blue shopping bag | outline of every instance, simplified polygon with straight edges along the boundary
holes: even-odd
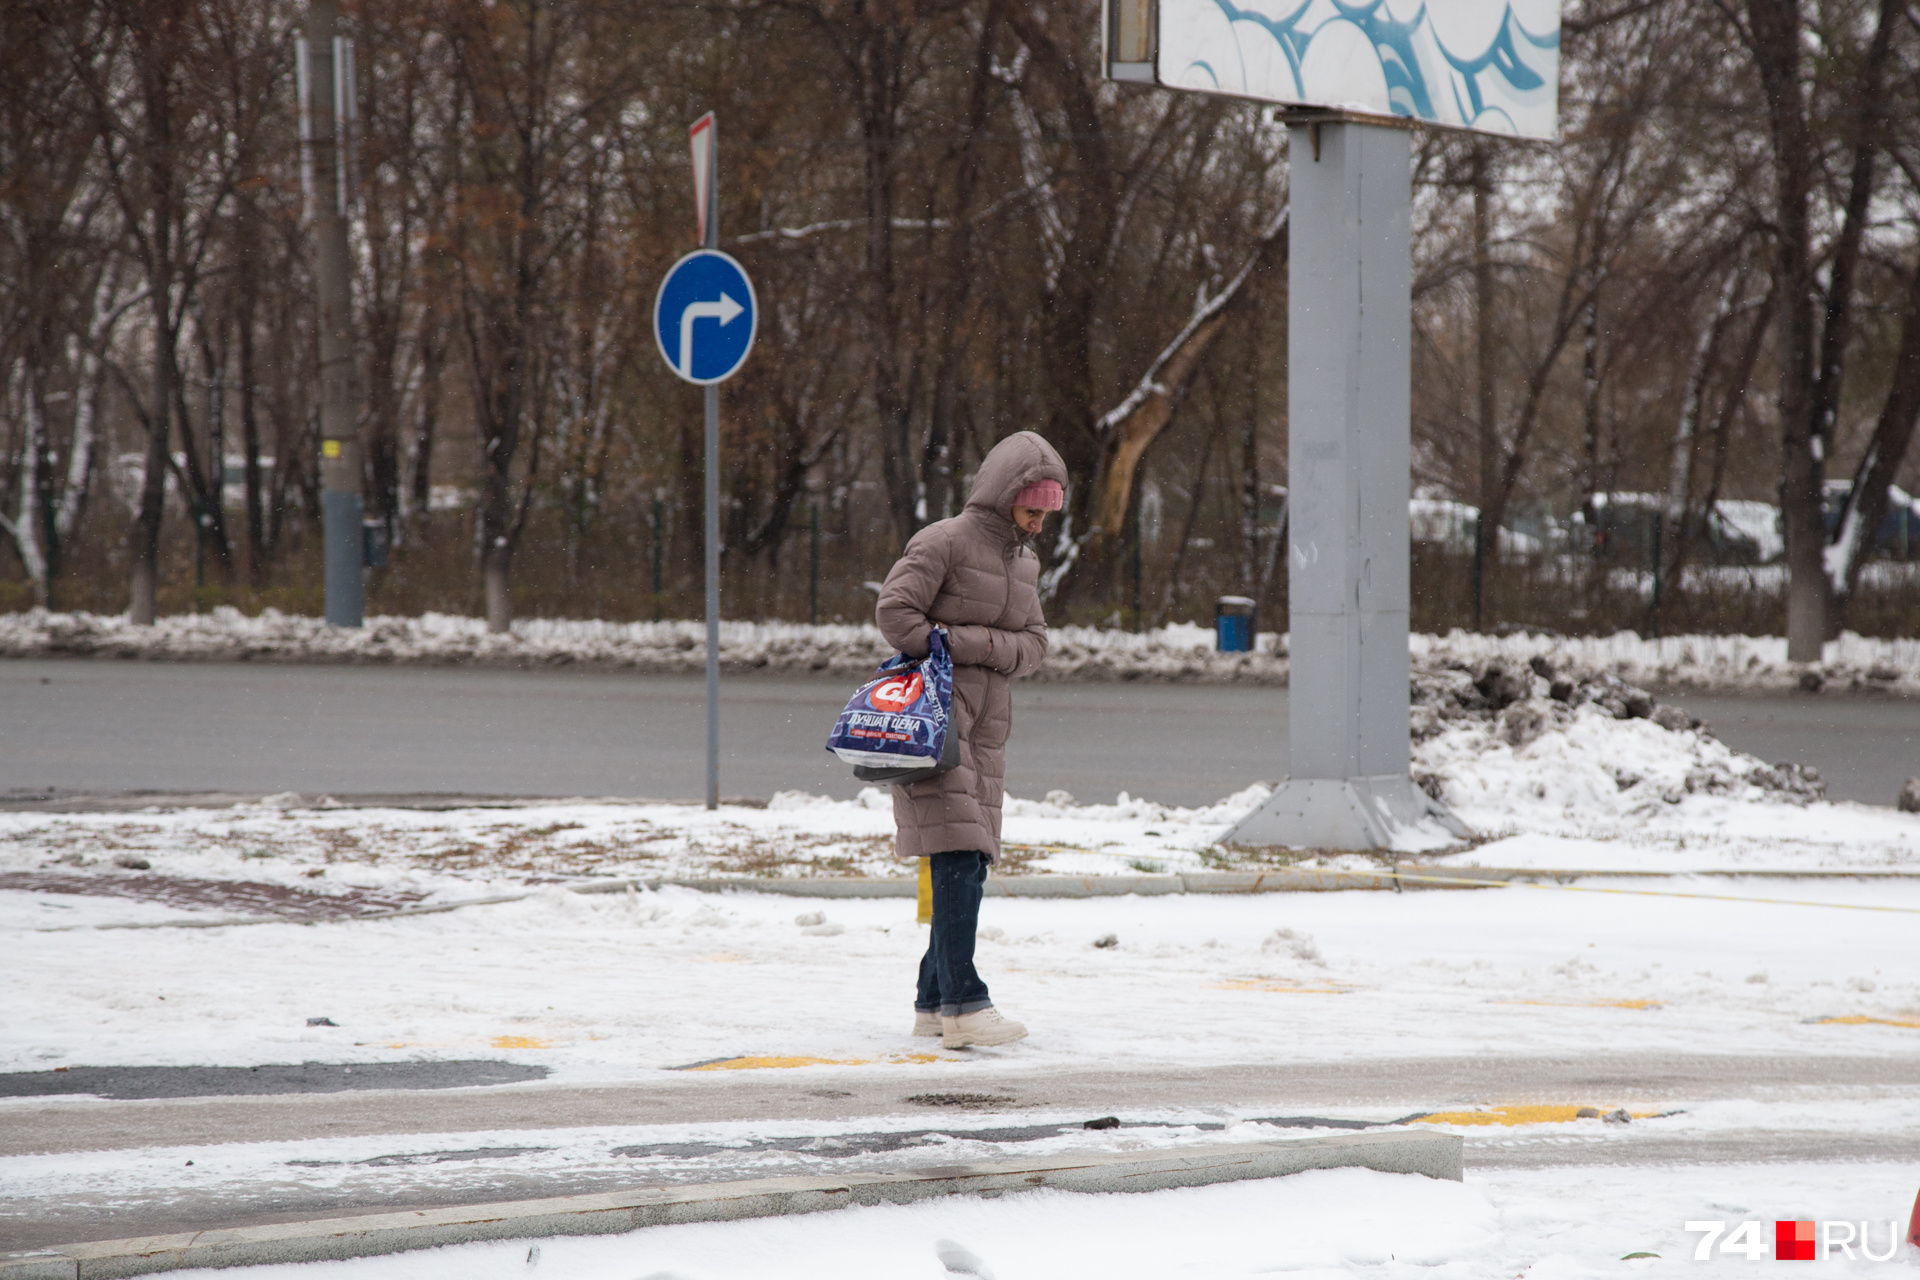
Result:
[[[917,661],[899,653],[879,668],[877,678],[860,687],[840,714],[825,747],[855,767],[855,776],[864,781],[908,781],[940,775],[959,763],[957,735],[949,732],[952,697],[952,663],[943,632],[936,628],[929,636],[929,656]]]

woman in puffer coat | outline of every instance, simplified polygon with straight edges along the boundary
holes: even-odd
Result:
[[[936,777],[892,786],[899,857],[929,859],[933,891],[930,944],[920,964],[914,1035],[941,1036],[945,1048],[1001,1044],[1024,1038],[1027,1029],[997,1012],[973,964],[976,925],[988,867],[999,855],[1006,742],[1011,728],[1010,678],[1031,674],[1046,656],[1047,634],[1037,589],[1039,561],[1028,544],[1042,529],[1045,515],[1062,507],[1067,471],[1058,453],[1039,435],[1024,430],[999,442],[982,462],[963,513],[920,530],[889,573],[875,607],[877,624],[889,644],[911,657],[925,657],[932,628],[943,627],[954,666],[951,732],[958,732],[960,765]]]

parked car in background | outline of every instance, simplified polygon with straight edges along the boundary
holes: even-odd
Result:
[[[1417,497],[1409,501],[1410,534],[1413,542],[1438,544],[1451,554],[1472,554],[1480,512],[1476,506],[1448,499]],[[1536,527],[1531,529],[1523,526],[1519,528],[1502,527],[1499,532],[1499,551],[1505,555],[1535,555],[1545,550],[1552,539],[1550,531]]]
[[[1920,557],[1920,500],[1897,486],[1889,486],[1887,509],[1872,539],[1868,557],[1909,561]],[[1841,513],[1851,491],[1852,480],[1826,480],[1823,490],[1823,515],[1827,535],[1831,538],[1837,529]]]
[[[1709,536],[1717,529],[1727,530],[1751,546],[1753,558],[1742,560],[1722,557],[1717,563],[1762,564],[1772,563],[1784,556],[1785,544],[1779,508],[1771,503],[1747,500],[1719,500],[1714,507],[1715,520],[1709,526]]]
[[[1620,491],[1596,494],[1574,518],[1579,544],[1597,558],[1613,564],[1637,567],[1650,565],[1667,502],[1665,496],[1641,492]],[[1715,503],[1687,557],[1691,562],[1726,565],[1758,565],[1772,562],[1785,551],[1775,505],[1753,501],[1722,500]]]

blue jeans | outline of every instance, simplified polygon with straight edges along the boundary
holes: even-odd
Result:
[[[977,921],[989,864],[983,852],[963,851],[934,854],[928,858],[932,883],[932,916],[929,945],[920,963],[915,1009],[952,1018],[992,1006],[989,994],[974,965]]]

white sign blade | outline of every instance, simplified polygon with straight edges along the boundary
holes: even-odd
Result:
[[[709,111],[690,127],[689,136],[692,158],[698,236],[697,243],[704,245],[708,242],[709,199],[715,132],[715,114]]]

